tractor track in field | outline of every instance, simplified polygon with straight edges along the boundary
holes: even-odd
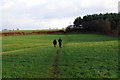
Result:
[[[20,49],[14,50],[3,52],[0,53],[1,54],[9,53],[14,52],[24,51],[32,49],[33,47],[29,47],[29,48]],[[35,48],[39,47],[37,46],[38,47],[34,47]]]
[[[57,50],[54,57],[53,56],[53,61],[51,70],[50,71],[50,80],[55,80],[57,77],[57,73],[59,60],[59,50],[57,48]]]

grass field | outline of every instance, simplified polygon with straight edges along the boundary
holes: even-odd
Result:
[[[17,36],[3,36],[2,43],[2,52],[3,50],[2,57],[2,77],[5,78],[118,78],[118,40],[115,38],[109,36],[90,34],[73,34],[59,35],[55,34],[53,35],[37,35]],[[63,41],[63,46],[64,47],[60,48],[57,46],[55,49],[52,44],[53,39],[59,39],[57,38],[61,37]]]

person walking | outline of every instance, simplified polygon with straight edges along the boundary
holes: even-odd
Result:
[[[56,47],[57,43],[56,39],[54,39],[53,42],[54,47]]]
[[[61,49],[62,45],[62,39],[60,38],[58,40],[59,46]]]

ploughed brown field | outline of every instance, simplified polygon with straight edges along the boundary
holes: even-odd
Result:
[[[35,30],[37,31],[33,30],[32,31],[30,30],[31,31],[27,30],[29,31],[19,30],[21,31],[18,30],[16,31],[4,31],[0,33],[0,35],[4,36],[8,36],[21,35],[25,35],[38,34],[54,34],[65,33],[64,30]]]

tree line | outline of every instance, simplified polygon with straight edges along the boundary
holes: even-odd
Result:
[[[84,18],[80,17],[78,17],[74,20],[73,24],[75,25],[70,25],[66,28],[66,32],[94,32],[105,33],[109,34],[107,33],[112,34],[116,34],[114,35],[120,34],[120,30],[117,28],[120,28],[120,14],[116,13],[109,13],[103,14],[99,13],[101,14],[86,15],[82,17]]]

